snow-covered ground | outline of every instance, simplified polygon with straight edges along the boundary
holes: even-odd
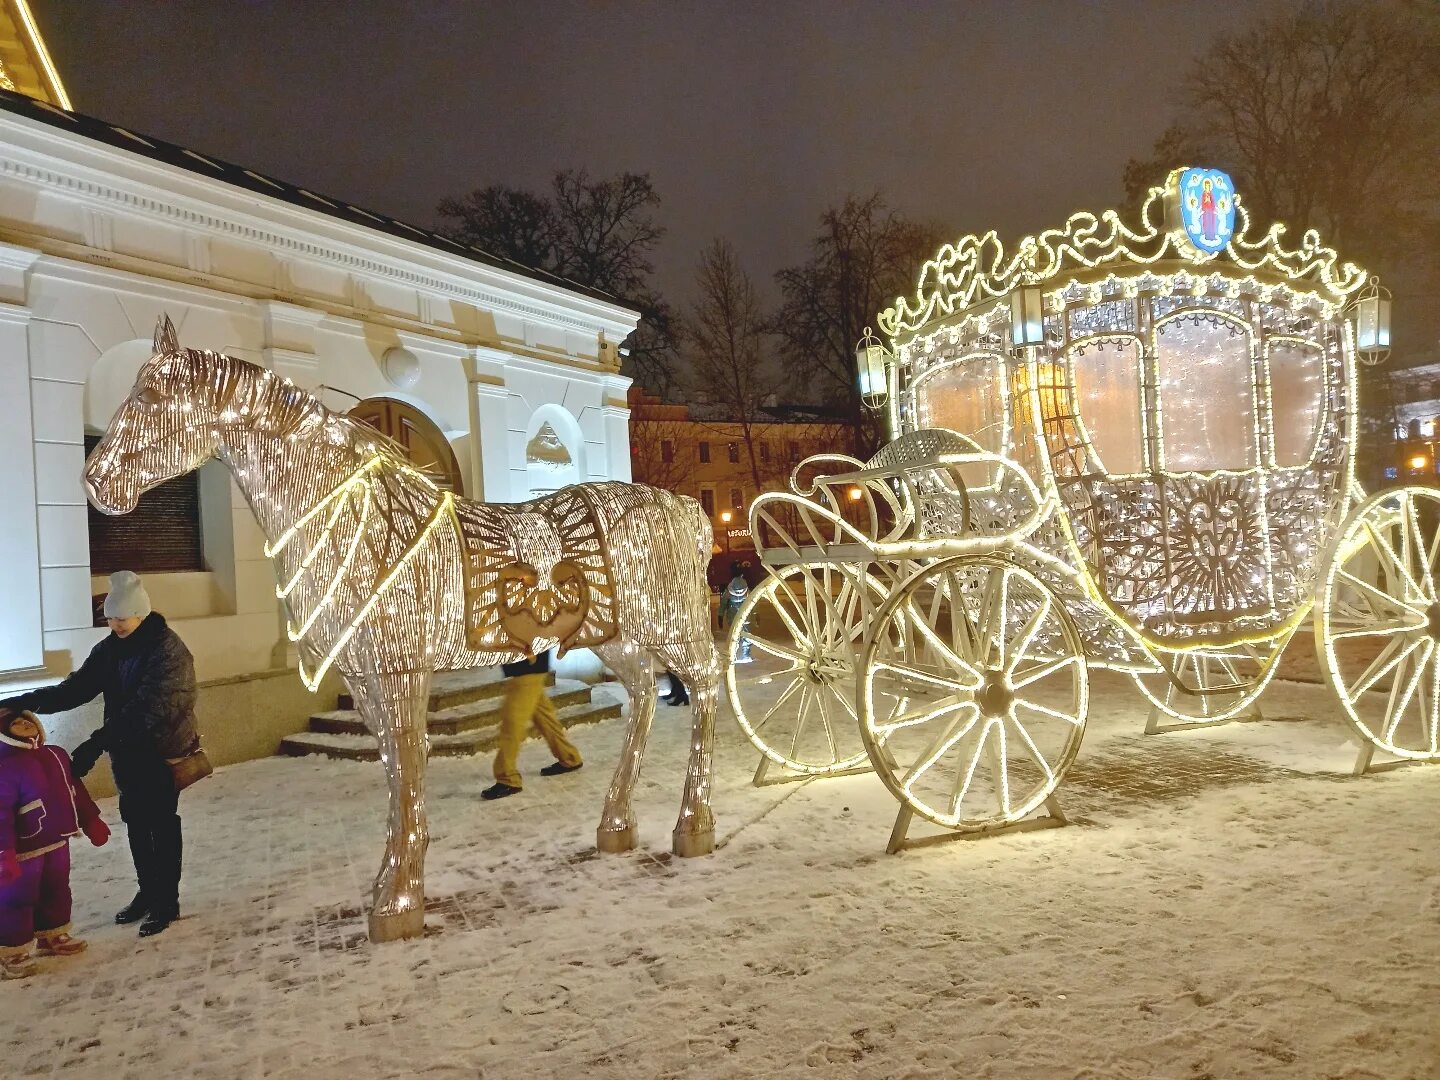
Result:
[[[620,720],[576,732],[589,765],[571,776],[541,779],[542,744],[525,748],[526,793],[492,805],[476,797],[489,780],[488,760],[436,760],[430,768],[429,936],[376,948],[365,941],[363,906],[383,842],[384,784],[378,765],[279,758],[227,768],[186,795],[184,919],[147,942],[109,920],[132,893],[129,862],[113,801],[104,806],[117,837],[102,851],[76,844],[77,928],[92,944],[81,958],[44,961],[40,977],[0,986],[0,1077],[437,1078],[851,1077],[1222,1080],[1240,1077],[1401,1080],[1440,1077],[1440,769],[1416,768],[1351,780],[1352,749],[1325,688],[1278,682],[1263,699],[1268,721],[1145,738],[1142,699],[1117,676],[1100,674],[1086,742],[1062,792],[1075,826],[883,854],[896,805],[873,775],[753,789],[754,753],[722,714],[714,801],[723,847],[711,858],[683,861],[667,855],[683,772],[689,711],[662,707],[639,795],[644,851],[614,858],[593,855],[593,830],[623,728]]]

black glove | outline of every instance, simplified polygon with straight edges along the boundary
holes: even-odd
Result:
[[[71,767],[72,775],[77,778],[82,778],[94,767],[104,750],[98,741],[93,737],[81,743],[71,754]]]

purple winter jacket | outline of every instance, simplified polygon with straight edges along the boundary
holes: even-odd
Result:
[[[72,777],[69,756],[64,749],[50,744],[28,749],[0,735],[0,851],[15,851],[20,861],[36,857],[60,846],[89,822],[100,817],[99,810],[82,782]]]

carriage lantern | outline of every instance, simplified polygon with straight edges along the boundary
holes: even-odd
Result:
[[[1351,309],[1354,325],[1358,357],[1363,363],[1373,366],[1382,363],[1388,356],[1390,348],[1391,292],[1378,284],[1378,279],[1372,277],[1368,286],[1354,302]]]
[[[1044,329],[1042,291],[1038,286],[1023,286],[1012,291],[1009,296],[1011,319],[1011,344],[1016,349],[1036,347],[1044,343]]]
[[[865,405],[872,409],[879,409],[884,403],[888,395],[888,381],[887,360],[891,358],[889,352],[879,340],[875,338],[870,327],[866,327],[863,337],[857,345],[855,354],[862,398]]]

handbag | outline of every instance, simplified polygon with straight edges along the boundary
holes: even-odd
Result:
[[[213,774],[214,769],[203,748],[197,745],[194,750],[180,757],[165,759],[171,771],[177,795],[197,782]]]

